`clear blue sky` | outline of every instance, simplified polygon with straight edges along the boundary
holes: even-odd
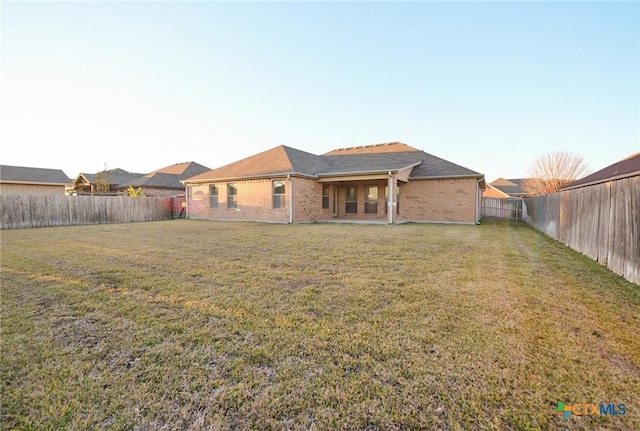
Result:
[[[174,163],[193,161],[215,168],[282,144],[317,154],[341,147],[399,141],[480,172],[489,180],[524,177],[534,157],[560,149],[583,155],[594,171],[640,150],[640,2],[261,2],[257,3],[199,2],[3,2],[0,6],[2,25],[1,164],[63,169],[68,176],[117,167],[142,174]]]

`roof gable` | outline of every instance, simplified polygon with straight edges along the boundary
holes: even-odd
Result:
[[[483,193],[483,197],[494,197],[501,198],[510,197],[508,194],[502,191],[494,186],[490,184],[485,185],[487,186]]]
[[[62,170],[58,169],[37,168],[5,165],[0,165],[0,181],[5,182],[16,182],[63,185],[71,183],[72,181]]]
[[[194,166],[199,166],[204,168],[208,170],[210,168],[207,168],[194,162],[185,162],[183,163],[179,163],[168,166],[157,170],[150,173],[151,174],[156,173],[160,173],[176,175],[184,175],[189,169],[193,169]]]
[[[271,149],[227,165],[206,172],[187,179],[193,181],[212,179],[230,179],[261,176],[290,174],[295,172],[292,160],[300,167],[308,168],[313,164],[312,159],[318,156],[281,145]]]
[[[515,182],[513,182],[518,180],[516,180],[506,179],[501,177],[488,184],[495,186],[516,186],[519,185]]]
[[[509,179],[499,178],[489,184],[495,188],[506,194],[511,195],[529,195],[532,194],[523,188],[523,183],[531,178],[525,178]]]

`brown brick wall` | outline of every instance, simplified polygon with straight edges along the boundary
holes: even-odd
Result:
[[[294,222],[312,222],[333,219],[333,214],[331,209],[322,209],[322,184],[313,179],[294,177],[293,179],[294,199]]]
[[[476,179],[470,179],[417,180],[406,183],[400,183],[400,214],[397,221],[404,222],[443,222],[476,223],[476,201],[477,183]]]
[[[266,179],[231,182],[237,185],[237,192],[236,199],[237,209],[228,208],[227,195],[227,182],[214,183],[218,186],[218,209],[211,208],[210,201],[209,184],[201,184],[189,186],[191,191],[188,197],[189,211],[189,217],[196,219],[228,220],[289,222],[289,184],[286,178],[276,178],[285,181],[285,187],[284,208],[278,209],[273,209],[272,179]]]
[[[293,177],[291,179],[277,178],[285,181],[284,209],[273,209],[272,179],[236,181],[238,209],[229,209],[227,203],[227,183],[216,183],[218,187],[218,209],[210,208],[209,184],[193,185],[189,187],[189,218],[220,220],[239,220],[289,222],[290,193],[293,186],[293,222],[313,222],[333,219],[334,193],[337,193],[337,219],[373,220],[384,221],[388,219],[385,209],[385,189],[387,181],[374,180],[365,182],[331,184],[330,209],[322,209],[322,184],[312,179]],[[449,179],[447,180],[422,180],[399,184],[400,192],[399,196],[400,214],[394,214],[395,222],[443,222],[476,223],[476,199],[477,183],[475,179]],[[365,214],[365,188],[369,186],[378,186],[378,205],[376,214]],[[345,213],[346,191],[348,186],[356,186],[358,196],[357,214]]]
[[[184,194],[184,189],[179,190],[175,189],[170,189],[150,188],[146,188],[142,187],[144,196],[155,197],[170,197],[179,195]],[[128,189],[121,190],[125,195],[128,194]],[[137,191],[137,187],[133,189]]]

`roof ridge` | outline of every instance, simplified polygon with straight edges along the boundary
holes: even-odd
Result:
[[[374,144],[347,147],[334,149],[324,154],[325,155],[333,155],[354,154],[358,153],[362,154],[367,153],[380,153],[410,151],[420,151],[420,150],[398,141]]]
[[[395,141],[397,142],[390,142],[384,143],[372,144],[357,146],[339,148],[332,150],[335,151],[344,151],[358,149],[374,148],[398,144],[404,144],[400,142]]]

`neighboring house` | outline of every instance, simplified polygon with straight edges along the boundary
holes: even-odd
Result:
[[[0,165],[0,195],[64,195],[66,186],[72,181],[62,170],[4,165]]]
[[[219,220],[246,220],[290,223],[341,220],[374,221],[391,224],[407,222],[440,222],[477,223],[480,217],[481,190],[485,188],[484,175],[398,142],[368,146],[339,149],[320,156],[285,146],[279,146],[247,158],[193,177],[183,181],[187,188],[187,213],[189,218]]]
[[[71,186],[67,191],[69,194],[78,195],[109,194],[117,194],[119,185],[140,177],[145,174],[135,173],[131,173],[117,167],[116,169],[106,170],[94,174],[84,173],[80,173],[73,182]]]
[[[509,198],[510,196],[506,193],[494,186],[487,182],[486,189],[482,192],[482,196],[488,198]]]
[[[181,181],[205,172],[210,171],[210,168],[194,162],[186,162],[172,165],[119,184],[116,188],[121,193],[126,194],[129,186],[135,189],[142,188],[142,193],[146,196],[172,196],[185,193],[185,187]]]
[[[528,178],[512,179],[497,178],[499,179],[487,184],[487,188],[483,193],[483,197],[508,197],[519,198],[532,196],[533,194],[527,191],[523,188],[523,184]]]
[[[583,178],[578,180],[563,188],[560,190],[570,190],[602,183],[640,175],[640,152],[632,155],[620,161],[606,167]]]

